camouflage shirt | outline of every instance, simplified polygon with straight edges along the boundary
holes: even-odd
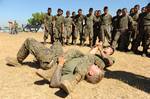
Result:
[[[46,28],[51,27],[52,27],[53,21],[53,16],[52,15],[48,15],[47,12],[44,16],[44,24]]]
[[[101,15],[102,21],[102,25],[111,25],[112,23],[112,16],[109,14],[106,15],[104,14]]]

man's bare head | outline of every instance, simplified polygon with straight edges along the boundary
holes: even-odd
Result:
[[[104,76],[104,72],[103,69],[99,68],[97,65],[94,64],[92,65],[88,68],[88,71],[86,75],[86,81],[90,83],[95,84],[101,81]]]

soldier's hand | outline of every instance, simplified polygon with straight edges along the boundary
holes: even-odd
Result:
[[[59,57],[58,60],[58,64],[63,67],[63,66],[65,62],[64,56],[63,55]]]
[[[102,43],[101,41],[97,43],[96,46],[101,46],[102,48],[103,44],[103,41]]]
[[[99,42],[97,46],[99,50],[102,50],[103,48],[103,42]]]

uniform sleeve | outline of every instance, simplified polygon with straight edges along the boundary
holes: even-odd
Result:
[[[58,65],[55,71],[54,72],[54,73],[51,79],[50,86],[54,88],[58,88],[60,86],[61,82],[61,77],[62,71],[62,67]]]
[[[82,78],[81,74],[77,73],[73,74],[69,74],[62,76],[61,81],[61,82],[65,82],[63,81],[67,80],[71,82],[76,82],[77,83],[81,81],[82,79]]]
[[[128,16],[129,26],[129,28],[130,26],[132,30],[133,28],[134,22],[132,17],[130,16]]]
[[[115,62],[115,59],[112,57],[107,57],[103,58],[103,59],[105,63],[106,67],[112,66]]]

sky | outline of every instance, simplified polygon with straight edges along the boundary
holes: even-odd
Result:
[[[150,0],[0,0],[0,26],[8,26],[8,21],[16,20],[19,24],[26,24],[28,19],[32,16],[32,13],[39,12],[46,12],[48,7],[51,7],[52,9],[52,14],[55,15],[58,8],[62,8],[64,11],[65,12],[67,10],[73,11],[77,11],[79,8],[83,9],[83,13],[85,14],[87,13],[89,8],[91,7],[95,9],[95,10],[99,9],[102,10],[104,6],[108,6],[110,14],[115,15],[117,9],[120,8],[128,8],[128,10],[134,6],[134,5],[138,4],[142,7],[146,6],[150,1]]]

